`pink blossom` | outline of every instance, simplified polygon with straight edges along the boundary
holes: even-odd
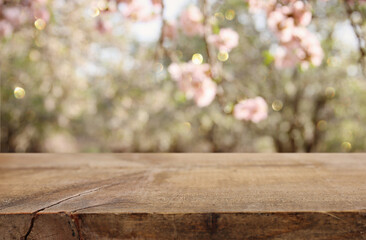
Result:
[[[322,48],[319,41],[316,36],[305,28],[301,27],[293,29],[291,40],[286,43],[283,43],[277,50],[275,57],[275,66],[278,68],[285,68],[292,67],[300,63],[304,69],[308,68],[310,64],[315,66],[319,66],[322,62],[324,55]]]
[[[303,67],[307,68],[311,64],[318,67],[321,63],[324,56],[324,53],[318,39],[315,35],[305,28],[300,27],[294,29],[291,41],[290,41],[283,45],[285,47],[289,49],[288,51],[292,51],[296,56]]]
[[[301,0],[284,0],[282,1],[278,1],[270,6],[272,7],[267,10],[267,23],[269,28],[278,38],[280,46],[275,55],[275,66],[278,68],[283,68],[292,67],[299,64],[304,68],[306,68],[311,64],[318,67],[321,64],[324,54],[319,41],[316,36],[306,29],[305,27],[310,24],[312,17],[310,4]]]
[[[249,12],[254,13],[256,13],[263,10],[265,11],[269,11],[275,5],[276,1],[277,0],[245,0],[248,2],[249,8]]]
[[[13,31],[17,29],[26,21],[34,21],[33,17],[37,18],[41,18],[46,21],[48,21],[50,17],[50,13],[48,11],[45,7],[47,0],[22,0],[21,4],[13,5],[10,0],[8,4],[4,5],[4,1],[0,0],[0,22],[1,20],[0,29],[0,36],[8,37],[12,35]]]
[[[151,0],[152,4],[155,5],[160,5],[161,6],[162,5],[162,1],[164,0]]]
[[[312,14],[310,10],[310,5],[302,1],[297,1],[292,4],[292,11],[296,24],[300,25],[301,26],[306,26],[310,24],[312,18]]]
[[[41,5],[46,5],[48,1],[49,0],[33,0],[33,2],[38,4]]]
[[[7,7],[3,9],[2,14],[5,20],[6,19],[11,25],[16,26],[17,26],[24,22],[24,16],[20,7]]]
[[[45,8],[38,8],[36,9],[35,9],[33,14],[36,19],[42,19],[47,22],[48,22],[50,18],[50,14],[48,10]]]
[[[106,33],[111,31],[112,30],[112,26],[111,26],[110,22],[104,21],[102,19],[98,19],[96,25],[96,29],[101,33]]]
[[[268,114],[268,107],[266,101],[261,97],[255,97],[257,98],[243,100],[239,102],[239,103],[235,105],[233,114],[236,119],[240,120],[251,121],[255,123],[257,123],[267,118]]]
[[[346,2],[347,2],[352,6],[354,6],[355,2],[355,0],[346,0]],[[358,0],[357,3],[360,4],[366,3],[366,0]],[[326,1],[328,0],[324,0]]]
[[[190,5],[181,15],[180,20],[180,25],[184,33],[189,36],[199,35],[203,35],[204,31],[203,20],[203,15],[199,9],[195,6],[194,5]]]
[[[199,83],[197,85],[195,90],[194,99],[196,103],[199,107],[204,107],[209,105],[214,99],[216,95],[217,87],[216,83],[212,81],[213,80],[206,78],[208,79],[205,79]]]
[[[33,17],[37,19],[42,19],[47,22],[49,21],[50,17],[50,13],[47,8],[46,5],[48,1],[49,0],[31,0],[30,3],[30,8],[32,12]]]
[[[275,60],[275,64],[276,68],[280,69],[293,67],[294,66],[297,64],[298,64],[299,60],[295,54],[290,49],[283,47],[279,47],[276,52],[274,56]]]
[[[11,24],[8,22],[4,20],[0,20],[0,36],[3,37],[9,37],[11,36],[13,32],[13,28]]]
[[[215,82],[211,79],[210,74],[210,66],[207,64],[196,65],[191,62],[179,64],[173,63],[169,66],[168,70],[174,80],[178,82],[179,89],[184,92],[188,99],[193,99],[199,107],[203,107],[209,105],[214,99],[216,94],[217,86]]]
[[[118,4],[119,3],[128,3],[128,4],[132,2],[134,0],[116,0]]]
[[[285,9],[283,9],[276,10],[269,13],[268,18],[267,20],[269,29],[273,31],[277,36],[281,42],[286,42],[290,40],[292,35],[292,32],[295,26],[294,20],[293,18],[289,18],[280,10],[284,10]]]
[[[306,55],[304,60],[311,63],[315,66],[319,66],[321,63],[323,59],[324,55],[324,53],[319,41],[316,36],[309,31],[305,31],[305,33],[301,38],[301,46],[304,51]]]
[[[229,28],[224,28],[220,30],[219,34],[215,35],[211,35],[208,37],[208,41],[216,46],[219,50],[220,51],[225,52],[229,52],[238,45],[239,40],[239,36],[238,33],[233,30]]]
[[[163,34],[164,38],[173,39],[175,39],[177,35],[177,31],[176,22],[174,21],[167,21],[164,26],[163,30]]]
[[[300,26],[304,27],[310,24],[312,16],[310,10],[310,6],[302,1],[298,0],[299,1],[288,1],[287,5],[276,6],[276,8],[268,13],[268,18],[267,20],[269,28],[278,36],[281,42],[286,42],[290,40],[293,29]]]
[[[161,5],[159,4],[152,4],[152,2],[148,0],[132,0],[130,1],[123,1],[124,3],[124,7],[122,11],[123,16],[132,20],[139,21],[149,21],[160,15],[161,9]]]

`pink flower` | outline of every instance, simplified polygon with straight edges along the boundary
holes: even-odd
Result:
[[[41,5],[46,5],[48,1],[49,0],[33,0],[34,3]]]
[[[257,98],[243,100],[239,102],[239,103],[235,105],[233,114],[236,119],[240,120],[251,121],[255,123],[257,123],[267,118],[268,114],[268,107],[266,101],[261,97],[255,97]]]
[[[307,68],[311,62],[315,67],[320,65],[324,56],[324,53],[318,39],[315,35],[305,28],[300,27],[294,29],[292,39],[287,43],[283,45],[289,49],[289,50],[293,51],[301,63],[302,66]]]
[[[302,61],[309,62],[315,66],[317,66],[321,65],[324,55],[324,53],[319,41],[315,35],[309,31],[305,30],[303,34],[303,35],[298,38],[301,38],[301,43],[300,43],[302,48],[305,53],[305,58],[302,59]]]
[[[180,64],[173,63],[169,66],[168,70],[174,80],[178,82],[179,89],[184,92],[188,99],[193,99],[199,107],[204,107],[210,104],[214,99],[216,94],[217,86],[215,82],[211,79],[210,74],[210,66],[207,64],[196,65],[191,62]]]
[[[305,3],[302,1],[297,1],[293,3],[292,7],[292,11],[296,24],[300,25],[301,26],[308,26],[310,23],[312,18],[312,14],[310,10],[310,5]]]
[[[268,18],[267,20],[269,28],[275,33],[281,42],[286,42],[291,39],[292,31],[297,27],[304,27],[310,24],[312,16],[310,9],[310,5],[303,2],[299,0],[292,0],[284,2],[287,5],[280,5],[276,6],[273,10],[268,13]]]
[[[311,64],[315,66],[319,66],[322,62],[324,55],[322,48],[319,41],[316,36],[305,28],[301,27],[293,29],[291,40],[285,43],[282,43],[281,47],[279,47],[275,55],[275,65],[278,69],[292,67],[300,63],[301,67],[305,69]]]
[[[46,21],[48,21],[50,17],[50,13],[48,11],[45,7],[47,0],[22,0],[19,4],[15,5],[11,4],[11,1],[9,1],[9,4],[4,5],[4,1],[0,0],[0,22],[1,20],[0,29],[0,36],[10,37],[14,30],[18,29],[21,25],[27,21],[34,21],[34,16],[36,19],[41,18]]]
[[[213,44],[222,52],[229,52],[238,45],[239,39],[239,35],[233,30],[229,28],[225,28],[221,29],[218,35],[211,35],[208,37],[208,41]]]
[[[305,27],[310,24],[312,17],[310,5],[306,2],[299,0],[285,0],[281,1],[278,1],[268,13],[267,23],[269,28],[278,38],[280,46],[275,55],[275,66],[278,68],[283,68],[292,67],[299,64],[304,68],[308,68],[310,64],[317,66],[321,64],[324,54],[319,41],[315,35],[308,31]]]
[[[299,61],[298,57],[289,49],[284,47],[279,47],[276,52],[274,56],[275,60],[275,64],[276,68],[281,69],[286,68],[290,68],[295,66]]]
[[[346,0],[346,2],[347,2],[352,6],[354,6],[355,0]],[[366,3],[366,0],[358,0],[358,4],[361,4]],[[326,1],[328,0],[324,0]]]
[[[248,2],[249,8],[249,12],[254,13],[256,13],[263,10],[265,11],[269,11],[275,5],[276,1],[277,0],[245,0]]]
[[[204,31],[203,20],[203,15],[199,9],[195,6],[194,5],[190,5],[181,15],[180,20],[180,25],[184,33],[189,36],[199,35],[203,35]]]
[[[7,7],[3,9],[2,14],[3,16],[11,25],[16,26],[17,26],[24,22],[24,15],[22,12],[21,8],[17,7]]]
[[[151,0],[152,4],[155,5],[160,5],[161,6],[162,5],[162,1],[164,0]]]
[[[310,9],[310,5],[303,2],[304,1],[297,0],[293,1],[289,1],[284,5],[280,5],[268,13],[268,25],[271,30],[280,36],[280,40],[286,42],[290,34],[294,27],[302,26],[304,27],[310,24],[312,16]]]
[[[213,80],[206,78],[208,79],[205,79],[199,83],[197,85],[195,90],[194,99],[197,105],[197,106],[202,107],[208,106],[214,99],[216,95],[217,87],[216,83],[212,81]]]
[[[117,3],[128,3],[128,4],[132,2],[134,0],[117,0]]]
[[[175,39],[177,35],[177,31],[176,22],[171,22],[167,21],[164,26],[163,30],[163,34],[164,38],[173,39]]]
[[[290,40],[292,35],[292,32],[295,26],[294,21],[294,19],[290,17],[290,18],[287,17],[282,10],[285,10],[283,9],[278,9],[280,10],[276,10],[269,13],[268,18],[267,20],[269,29],[275,33],[281,42],[286,42]]]
[[[42,19],[47,22],[48,22],[50,18],[50,14],[48,10],[45,8],[38,8],[36,9],[35,9],[33,14],[36,19]]]
[[[122,11],[123,16],[132,20],[139,21],[149,21],[153,19],[158,16],[161,10],[161,5],[159,4],[153,4],[151,1],[147,0],[132,0],[130,1],[123,1],[124,3],[124,7]]]
[[[112,27],[110,23],[106,21],[101,20],[103,19],[98,19],[96,23],[96,28],[99,32],[103,34],[104,33],[110,32],[112,29]]]
[[[8,22],[4,20],[0,20],[0,36],[3,37],[9,37],[11,36],[13,32],[13,28],[11,24]]]

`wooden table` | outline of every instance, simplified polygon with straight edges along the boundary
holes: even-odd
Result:
[[[349,239],[366,239],[366,154],[0,154],[0,239],[134,239]]]

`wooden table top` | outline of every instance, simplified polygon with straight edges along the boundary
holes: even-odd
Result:
[[[272,239],[366,239],[366,154],[195,154],[0,154],[0,239],[85,239]]]

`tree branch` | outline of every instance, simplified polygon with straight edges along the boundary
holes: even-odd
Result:
[[[203,7],[202,5],[203,10],[203,14],[204,20],[203,18],[204,32],[204,39],[207,57],[208,58],[207,61],[211,67],[212,70],[215,64],[214,61],[214,59],[212,56],[210,44],[208,42],[208,36],[210,35],[211,31],[211,27],[208,22],[209,12],[210,12],[209,7],[208,1],[207,0],[203,0]],[[213,75],[213,72],[212,73]]]
[[[344,3],[347,15],[352,27],[357,39],[360,56],[358,61],[361,66],[362,73],[366,78],[366,64],[365,60],[366,54],[366,50],[362,45],[362,43],[363,39],[361,34],[358,29],[358,25],[353,21],[352,16],[352,15],[354,11],[351,7],[347,0],[344,0]]]
[[[163,50],[165,52],[163,44],[164,42],[164,29],[166,24],[166,20],[164,19],[164,15],[165,5],[163,0],[161,2],[161,11],[160,15],[162,22],[160,33],[160,37],[159,38],[158,43],[155,54],[154,60],[157,61],[158,61],[160,55],[160,51]]]

